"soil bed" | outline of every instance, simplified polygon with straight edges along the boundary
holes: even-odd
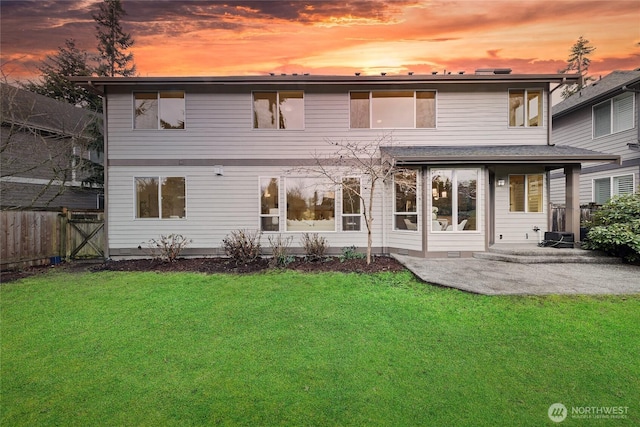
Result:
[[[4,283],[43,273],[53,268],[62,269],[68,271],[142,271],[170,272],[199,272],[208,274],[223,273],[239,274],[256,273],[273,270],[269,263],[269,259],[262,258],[246,264],[237,264],[228,258],[183,258],[171,263],[155,259],[146,259],[111,261],[100,263],[72,262],[54,266],[31,267],[20,270],[1,272],[0,282]],[[312,273],[316,272],[373,273],[389,271],[394,272],[403,271],[404,267],[394,258],[382,256],[374,257],[371,264],[367,265],[365,259],[352,259],[342,260],[338,257],[327,257],[314,261],[308,261],[300,256],[286,266],[286,269]]]

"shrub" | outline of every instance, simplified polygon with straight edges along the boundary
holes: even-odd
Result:
[[[305,252],[306,259],[310,261],[315,261],[319,260],[324,257],[328,244],[325,238],[320,236],[316,233],[311,234],[309,233],[304,233],[301,238],[301,243]]]
[[[289,248],[293,240],[292,235],[284,239],[279,233],[277,236],[278,237],[270,235],[268,238],[269,243],[272,250],[272,258],[270,261],[270,266],[274,268],[280,268],[285,267],[293,261],[294,257],[289,254]]]
[[[365,259],[367,254],[358,252],[357,251],[355,246],[348,246],[350,247],[345,247],[342,249],[342,253],[340,257],[339,258],[341,262],[343,262],[347,260],[356,259]]]
[[[623,258],[627,262],[635,263],[640,262],[640,193],[613,197],[595,213],[590,224],[592,227],[589,232],[584,247],[588,249],[601,250],[609,254]]]
[[[150,239],[147,243],[147,245],[151,251],[153,257],[161,260],[165,262],[174,262],[179,256],[182,251],[193,240],[189,240],[181,234],[171,234],[167,235],[161,235],[159,239]]]
[[[232,232],[223,239],[223,247],[225,254],[235,261],[236,264],[242,263],[246,264],[259,258],[261,249],[260,238],[262,233],[258,231],[237,230]]]

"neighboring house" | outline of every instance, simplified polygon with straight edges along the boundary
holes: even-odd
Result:
[[[87,149],[89,138],[89,127],[94,117],[93,113],[66,103],[2,83],[1,88],[1,102],[0,201],[1,209],[56,209],[63,207],[74,209],[93,209],[100,208],[103,200],[103,190],[82,185],[81,181],[84,175],[82,170],[83,162],[89,160],[102,162],[96,154]]]
[[[618,155],[622,158],[619,164],[604,163],[600,164],[586,165],[582,168],[580,182],[580,204],[594,203],[600,206],[613,196],[637,192],[640,178],[640,132],[638,106],[640,98],[640,69],[630,71],[615,71],[587,87],[553,107],[553,127],[552,142],[558,145],[582,148]],[[551,175],[551,198],[553,203],[558,204],[564,203],[565,194],[564,175],[562,171],[554,171]]]
[[[344,172],[342,189],[295,168],[313,164],[314,155],[331,156],[336,148],[326,141],[373,141],[385,135],[391,140],[380,150],[407,169],[377,189],[373,231],[373,248],[375,253],[401,253],[427,257],[465,257],[499,243],[537,245],[540,234],[550,229],[547,170],[563,167],[570,171],[569,194],[573,194],[582,162],[618,161],[618,157],[578,148],[550,146],[550,86],[575,83],[579,77],[562,74],[540,75],[516,75],[507,70],[479,70],[473,74],[378,76],[275,75],[228,77],[70,77],[72,81],[98,91],[104,98],[105,123],[107,256],[111,258],[145,256],[145,243],[163,234],[178,233],[192,240],[184,255],[199,256],[222,254],[221,242],[233,229],[263,230],[264,246],[268,248],[266,236],[278,233],[291,237],[297,250],[302,233],[321,233],[335,253],[348,246],[367,247],[367,235],[360,204],[351,202],[344,188],[369,187],[368,177]],[[578,219],[572,214],[567,228],[578,233]],[[568,197],[567,204],[579,213],[575,198]]]

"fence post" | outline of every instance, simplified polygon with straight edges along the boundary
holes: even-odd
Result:
[[[69,228],[70,211],[66,208],[63,208],[62,213],[60,217],[61,221],[60,220],[61,246],[61,254],[65,259],[66,261],[70,261],[70,236],[71,234]]]

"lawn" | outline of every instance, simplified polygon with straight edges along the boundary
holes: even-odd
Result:
[[[250,275],[223,275],[102,272],[78,273],[53,272],[1,285],[1,426],[177,425],[352,426],[474,425],[553,425],[546,412],[557,401],[571,407],[627,407],[625,419],[576,419],[569,415],[562,425],[637,425],[640,421],[640,296],[582,297],[487,297],[421,284],[408,273],[357,274],[284,272]]]

